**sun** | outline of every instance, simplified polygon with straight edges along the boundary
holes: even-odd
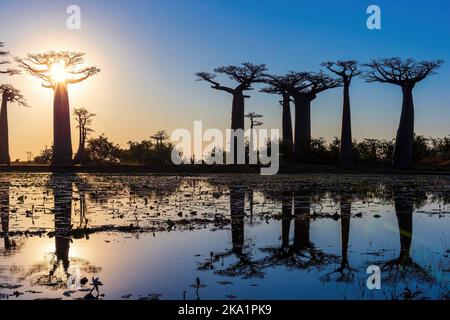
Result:
[[[67,77],[67,71],[65,67],[64,62],[60,61],[60,62],[55,63],[51,66],[50,71],[51,78],[56,82],[61,83],[66,81]]]

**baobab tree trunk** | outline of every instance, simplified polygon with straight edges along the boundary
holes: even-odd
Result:
[[[53,165],[68,165],[72,164],[72,146],[71,139],[70,120],[69,97],[68,99],[67,85],[63,83],[58,83],[54,89],[54,138],[53,161]]]
[[[7,103],[7,97],[4,93],[2,100],[1,108],[0,113],[0,164],[5,164],[9,165],[10,163],[9,148],[9,139],[8,126]]]
[[[295,162],[302,162],[306,160],[309,152],[311,140],[311,118],[310,111],[311,99],[303,96],[294,98],[295,102],[295,134],[294,157]]]
[[[398,128],[395,146],[393,163],[395,168],[404,169],[408,168],[412,166],[413,147],[414,135],[414,109],[413,96],[412,92],[414,86],[406,85],[402,87],[403,95],[403,99],[402,110],[399,128]]]
[[[76,155],[74,161],[74,163],[84,163],[85,161],[85,148],[86,138],[85,129],[80,127],[79,134],[79,147]]]
[[[254,150],[254,128],[253,119],[251,122],[250,132],[249,143],[249,156]]]
[[[284,151],[283,149],[283,154],[286,159],[291,157],[293,150],[293,139],[292,122],[290,106],[290,94],[283,94],[282,108],[282,122],[283,142],[282,140]]]
[[[243,93],[240,91],[233,93],[232,112],[231,129],[235,131],[240,130],[238,129],[244,130],[245,124],[245,115],[244,117],[245,109],[245,99]],[[236,136],[232,137],[234,144],[234,154],[233,158],[234,160],[234,164],[238,164],[237,163],[238,158],[237,153],[239,149],[239,140]]]
[[[349,167],[353,166],[353,155],[352,140],[351,117],[350,105],[349,88],[350,84],[346,82],[344,85],[344,94],[343,103],[342,120],[341,137],[340,160],[340,165],[345,167]]]

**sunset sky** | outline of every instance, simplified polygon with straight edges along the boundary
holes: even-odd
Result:
[[[450,33],[449,22],[450,3],[436,0],[422,1],[378,1],[226,0],[187,0],[113,1],[109,0],[31,1],[0,1],[0,41],[4,42],[12,57],[50,50],[69,50],[86,52],[86,66],[95,65],[103,69],[99,75],[69,89],[71,107],[85,107],[98,115],[94,122],[95,135],[105,133],[109,138],[124,147],[129,140],[147,139],[154,132],[165,129],[169,132],[177,128],[192,129],[194,120],[204,120],[204,128],[229,128],[231,113],[231,98],[228,94],[210,89],[206,83],[196,82],[194,72],[211,71],[218,66],[245,62],[266,63],[272,73],[281,74],[290,71],[318,71],[320,63],[327,60],[354,59],[364,62],[371,58],[396,56],[420,59],[443,59],[447,61],[438,73],[415,88],[416,132],[428,136],[442,137],[450,133]],[[41,149],[52,144],[52,91],[41,87],[39,81],[28,75],[9,77],[1,75],[0,83],[12,83],[22,90],[32,108],[25,108],[11,105],[9,109],[10,146],[12,159],[26,159],[27,150],[37,156]],[[401,91],[397,86],[365,83],[362,79],[355,79],[351,91],[354,138],[394,138],[401,109]],[[334,89],[319,96],[312,106],[312,136],[329,138],[339,135],[342,98],[342,89]],[[278,104],[279,97],[261,93],[255,90],[246,104],[246,112],[255,111],[264,115],[265,128],[281,128],[281,108]],[[366,26],[366,8],[371,4],[380,5],[382,12],[382,30],[369,31]],[[82,29],[73,31],[66,29],[66,8],[73,4],[81,6]],[[72,126],[74,151],[78,145],[75,122]]]

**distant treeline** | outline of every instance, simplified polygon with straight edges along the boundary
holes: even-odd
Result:
[[[153,136],[151,140],[144,140],[140,142],[129,141],[126,149],[112,142],[104,135],[87,140],[86,153],[84,164],[113,164],[166,165],[172,165],[171,154],[174,147],[167,139],[167,135],[162,131]],[[415,135],[413,149],[413,160],[415,164],[430,165],[445,165],[450,164],[450,135],[443,138],[429,138],[419,135]],[[393,152],[396,140],[365,139],[361,141],[353,140],[353,153],[355,164],[366,165],[376,164],[381,165],[388,165],[392,163]],[[306,163],[317,164],[339,164],[340,139],[335,137],[330,143],[323,138],[312,138]],[[48,164],[52,162],[52,148],[45,148],[33,161],[38,164]],[[288,164],[289,162],[284,155],[280,154],[281,163]],[[217,149],[212,152],[225,152]],[[248,140],[246,148],[248,154]],[[268,149],[271,143],[267,143]],[[283,146],[279,149],[283,152]],[[178,151],[182,154],[182,150]]]

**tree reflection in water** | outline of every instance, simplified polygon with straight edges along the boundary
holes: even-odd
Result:
[[[244,230],[245,222],[245,189],[242,185],[236,184],[230,186],[230,210],[232,247],[231,249],[221,253],[211,253],[210,259],[204,262],[200,263],[198,269],[201,270],[215,269],[214,273],[219,275],[231,277],[254,278],[254,277],[261,278],[265,275],[261,270],[262,266],[260,262],[254,261],[254,254],[251,243],[246,243]],[[227,267],[223,268],[224,264],[224,258],[234,256],[237,260],[229,264]],[[220,263],[221,267],[217,266]]]
[[[422,281],[429,282],[433,281],[433,278],[429,271],[415,262],[411,256],[411,247],[413,236],[413,215],[415,204],[416,204],[420,207],[423,203],[423,199],[426,198],[424,193],[397,185],[394,185],[392,190],[395,210],[398,226],[398,230],[400,242],[400,252],[398,258],[383,263],[382,271],[387,271],[387,280],[391,282],[396,282],[400,280],[411,279],[418,279]]]
[[[262,252],[268,254],[260,260],[260,264],[266,268],[283,265],[290,269],[297,269],[308,270],[314,268],[321,270],[327,265],[336,261],[336,256],[326,253],[321,250],[317,249],[311,241],[310,236],[311,212],[311,193],[303,191],[301,192],[295,192],[293,196],[288,192],[282,192],[282,206],[281,225],[282,223],[281,247],[273,247],[261,248]],[[292,219],[294,223],[294,238],[291,246],[290,244],[290,228]],[[292,215],[292,197],[294,205],[294,215]]]
[[[16,250],[17,244],[15,240],[11,240],[9,234],[10,212],[10,189],[9,184],[3,186],[0,190],[0,205],[1,227],[1,233],[4,240],[4,250],[0,251],[4,255],[9,255],[13,254]]]
[[[74,267],[74,272],[78,268],[80,272],[91,274],[96,274],[100,272],[102,268],[91,265],[88,261],[81,258],[75,257],[70,257],[70,246],[73,241],[71,236],[72,224],[73,182],[77,185],[80,196],[81,208],[80,217],[82,223],[85,218],[83,211],[86,207],[83,203],[83,184],[79,177],[75,175],[59,175],[55,174],[50,177],[49,188],[52,189],[54,198],[54,229],[55,249],[54,253],[50,254],[50,259],[32,266],[21,275],[21,279],[31,278],[32,285],[44,286],[55,290],[68,288],[68,279],[77,280],[75,274],[71,274],[71,263]]]

